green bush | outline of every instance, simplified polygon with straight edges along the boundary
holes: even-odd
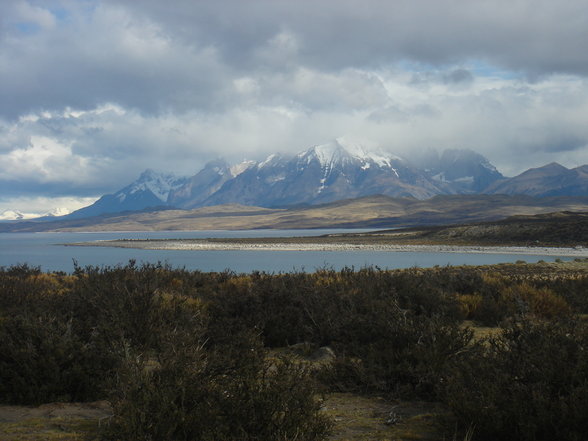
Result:
[[[477,440],[564,441],[578,441],[588,439],[588,352],[588,329],[571,321],[547,323],[523,320],[512,323],[504,329],[501,336],[492,338],[471,347],[455,359],[443,383],[443,399],[451,408],[463,428],[474,426]]]
[[[117,354],[110,350],[106,351],[93,339],[83,341],[73,331],[71,321],[65,322],[52,317],[40,316],[17,316],[4,318],[0,323],[0,395],[2,402],[17,404],[38,404],[55,401],[92,401],[103,397],[105,392],[105,381],[117,367],[119,358]]]
[[[468,345],[472,337],[471,331],[460,328],[457,324],[440,316],[429,317],[401,309],[394,299],[383,297],[366,302],[359,300],[360,304],[355,307],[355,314],[348,316],[342,333],[334,343],[337,359],[324,373],[326,381],[337,388],[344,390],[374,391],[403,396],[418,396],[429,399],[435,397],[437,384],[449,359]]]
[[[258,441],[287,440],[316,441],[325,439],[331,428],[329,420],[320,413],[320,401],[316,399],[317,389],[304,367],[284,360],[275,360],[269,363],[255,338],[236,336],[229,346],[208,348],[191,336],[173,336],[168,341],[168,349],[159,354],[156,360],[146,360],[142,358],[129,358],[111,397],[114,408],[114,416],[103,437],[112,440],[195,440]]]

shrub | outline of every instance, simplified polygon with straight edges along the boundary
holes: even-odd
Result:
[[[529,313],[537,317],[547,319],[552,319],[564,316],[571,312],[570,308],[564,298],[557,295],[550,289],[546,288],[536,288],[524,282],[504,288],[501,293],[502,300],[505,304],[505,309],[509,309],[518,313]]]
[[[325,380],[334,387],[345,390],[373,391],[412,397],[417,396],[429,399],[435,397],[437,385],[449,359],[469,344],[473,334],[468,330],[460,329],[458,325],[438,316],[428,317],[412,313],[390,303],[380,305],[369,313],[352,317],[345,328],[345,332],[334,345],[338,357],[323,375]]]
[[[320,412],[320,401],[316,400],[317,389],[303,366],[280,360],[267,363],[257,340],[250,337],[236,337],[228,347],[207,348],[192,336],[170,337],[168,348],[148,364],[144,358],[129,358],[113,393],[114,418],[104,434],[104,438],[121,441],[143,439],[168,440],[254,440],[258,441],[285,440],[317,441],[324,439],[330,430],[330,422]]]
[[[513,322],[504,329],[501,336],[489,338],[486,342],[474,345],[454,361],[443,383],[443,397],[454,413],[460,425],[464,428],[476,426],[476,439],[484,440],[559,441],[580,441],[588,438],[588,356],[587,352],[588,334],[587,328],[573,322],[539,323],[528,320]]]
[[[92,401],[104,396],[106,380],[118,365],[118,355],[110,350],[106,351],[93,339],[83,341],[73,332],[71,321],[67,322],[52,317],[30,316],[5,317],[0,323],[0,395],[2,402],[18,404],[38,404],[54,401]]]

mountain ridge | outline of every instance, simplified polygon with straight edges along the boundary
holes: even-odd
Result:
[[[103,196],[92,205],[73,212],[64,218],[72,219],[104,214],[153,208],[158,206],[185,209],[234,203],[271,208],[311,205],[332,202],[341,199],[383,194],[395,197],[410,197],[425,199],[441,194],[473,193],[472,184],[481,180],[493,181],[504,178],[484,157],[471,151],[455,150],[443,154],[439,166],[431,170],[425,170],[398,156],[366,147],[341,137],[325,144],[316,145],[293,156],[274,154],[259,162],[247,161],[233,165],[220,158],[209,162],[192,177],[177,178],[147,170],[134,182],[113,194]],[[450,163],[460,163],[458,168],[448,169]],[[483,176],[471,176],[481,169]],[[434,175],[443,173],[443,180]],[[149,186],[149,179],[158,182]]]
[[[277,208],[314,206],[344,199],[357,198],[379,194],[395,197],[404,197],[426,200],[438,195],[487,194],[525,195],[538,197],[561,196],[588,196],[588,164],[570,170],[556,162],[530,169],[514,177],[506,178],[483,155],[467,149],[449,149],[439,153],[432,149],[408,159],[367,147],[344,138],[338,138],[328,143],[313,146],[293,156],[272,154],[262,161],[244,161],[238,164],[231,164],[221,158],[210,161],[192,177],[180,177],[147,169],[135,181],[114,193],[103,196],[93,204],[58,218],[65,219],[80,219],[110,213],[160,209],[195,209],[201,207],[230,204]],[[38,220],[51,221],[53,217]]]

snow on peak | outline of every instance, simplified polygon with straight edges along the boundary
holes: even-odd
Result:
[[[353,142],[343,136],[326,144],[315,146],[308,150],[299,154],[298,158],[305,158],[309,163],[314,157],[318,160],[322,168],[330,168],[333,164],[346,159],[352,160],[354,159],[362,162],[361,168],[364,170],[370,168],[372,164],[382,168],[392,168],[392,160],[402,160],[397,156],[384,153],[373,147],[366,147],[364,143]]]
[[[46,216],[53,216],[57,217],[60,216],[64,216],[70,214],[72,210],[69,209],[64,207],[58,207],[53,209],[46,214]]]
[[[258,168],[260,169],[272,164],[273,163],[280,159],[281,156],[278,154],[271,154],[262,162],[257,165]]]
[[[367,150],[363,145],[349,142],[343,139],[339,139],[338,141],[340,145],[342,145],[345,150],[353,156],[365,162],[368,169],[369,167],[368,163],[374,163],[380,167],[391,167],[390,158],[381,153],[374,150]]]
[[[248,169],[256,165],[256,161],[247,160],[245,160],[239,164],[235,165],[230,168],[230,171],[233,177],[235,177],[241,174]]]
[[[0,220],[21,220],[27,218],[26,215],[21,212],[17,210],[12,210],[8,209],[1,212],[0,213]]]
[[[126,198],[126,194],[133,194],[142,191],[150,191],[159,199],[163,202],[167,201],[170,192],[180,187],[184,183],[184,179],[178,178],[172,174],[165,174],[156,172],[151,169],[147,169],[140,175],[139,179],[130,185],[130,187],[116,194],[121,202]]]
[[[341,159],[344,153],[344,149],[335,141],[330,143],[313,147],[311,151],[318,160],[322,168],[328,167],[334,162]]]
[[[485,157],[484,159],[480,164],[481,166],[485,168],[491,172],[498,172],[498,171],[495,166],[490,163]]]
[[[44,213],[31,213],[29,212],[25,213],[19,210],[7,209],[0,212],[0,221],[9,221],[24,220],[33,219],[46,216],[56,216],[59,214],[53,214],[56,209],[48,213],[42,214]],[[68,212],[63,214],[69,214],[69,210],[66,211]]]

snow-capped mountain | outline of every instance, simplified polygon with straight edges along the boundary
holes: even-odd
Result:
[[[377,194],[406,197],[427,198],[442,192],[431,179],[397,156],[367,150],[360,145],[348,142],[344,139],[338,139],[326,144],[315,146],[292,157],[274,154],[254,166],[249,167],[239,175],[224,184],[218,191],[202,202],[202,205],[213,205],[231,203],[269,207],[276,207],[300,204],[313,204],[330,202],[341,199]]]
[[[186,183],[171,190],[166,201],[171,205],[176,206],[182,206],[186,208],[197,206],[203,201],[219,189],[225,182],[233,177],[230,164],[222,159],[217,159],[206,164],[202,170],[192,177],[188,179]]]
[[[445,192],[450,194],[479,193],[495,182],[504,178],[502,174],[483,156],[471,150],[463,149],[450,149],[442,152],[440,156],[436,150],[429,150],[422,154],[418,157],[413,159],[413,163],[420,168],[442,188]]]
[[[70,219],[112,213],[159,207],[190,209],[205,206],[233,203],[266,207],[282,207],[326,203],[344,199],[380,194],[389,196],[425,199],[441,194],[520,193],[531,195],[557,195],[564,194],[583,195],[588,193],[588,166],[570,170],[556,164],[528,171],[515,178],[505,179],[485,157],[470,150],[447,150],[441,153],[430,151],[409,161],[394,155],[367,148],[363,145],[340,138],[329,143],[314,146],[293,156],[274,154],[259,162],[247,161],[232,165],[221,159],[212,161],[191,178],[182,178],[147,170],[135,181],[118,192],[104,196],[92,205],[65,216]]]
[[[199,207],[231,203],[269,207],[281,207],[304,204],[326,203],[342,199],[379,194],[398,197],[409,197],[424,199],[440,194],[474,192],[486,182],[495,180],[495,176],[502,177],[485,158],[472,152],[451,151],[433,159],[426,171],[397,156],[372,149],[340,137],[328,143],[312,147],[293,156],[274,154],[259,162],[247,161],[232,166],[221,158],[210,162],[191,178],[182,178],[147,170],[134,182],[117,192],[102,197],[92,205],[70,214],[66,218],[78,218],[124,211],[139,210],[161,206],[188,209]]]
[[[22,212],[18,210],[14,210],[8,209],[1,212],[0,213],[0,220],[6,221],[7,220],[19,220],[28,219],[36,216],[34,215],[22,213]]]
[[[66,216],[69,219],[83,218],[97,215],[127,211],[135,211],[149,208],[167,206],[170,193],[180,187],[186,184],[188,179],[183,177],[179,178],[172,174],[159,173],[147,168],[140,176],[137,180],[115,193],[104,195],[93,204],[87,207],[77,210]]]
[[[570,169],[554,163],[535,169],[531,169],[513,178],[506,178],[483,156],[470,150],[446,150],[440,154],[433,150],[406,159],[352,142],[342,137],[328,143],[314,146],[293,156],[274,154],[259,162],[247,160],[233,166],[222,159],[211,161],[192,177],[182,177],[146,170],[133,183],[114,193],[105,195],[91,205],[63,216],[63,212],[47,213],[43,218],[9,209],[0,214],[0,220],[21,220],[37,217],[39,221],[59,217],[63,219],[78,219],[105,214],[159,208],[193,209],[198,207],[232,203],[272,208],[327,203],[340,200],[375,195],[427,199],[439,194],[522,194],[532,196],[588,196],[588,165]]]
[[[14,210],[8,209],[0,212],[0,221],[7,221],[24,220],[31,219],[48,218],[67,215],[71,211],[65,208],[58,207],[46,213],[25,213],[19,210]]]
[[[192,177],[188,179],[185,183],[171,190],[167,199],[168,204],[175,207],[192,208],[203,205],[204,201],[215,193],[228,181],[236,177],[251,167],[256,166],[256,163],[252,161],[245,161],[239,164],[232,166],[223,159],[217,159],[206,164],[202,170]]]

